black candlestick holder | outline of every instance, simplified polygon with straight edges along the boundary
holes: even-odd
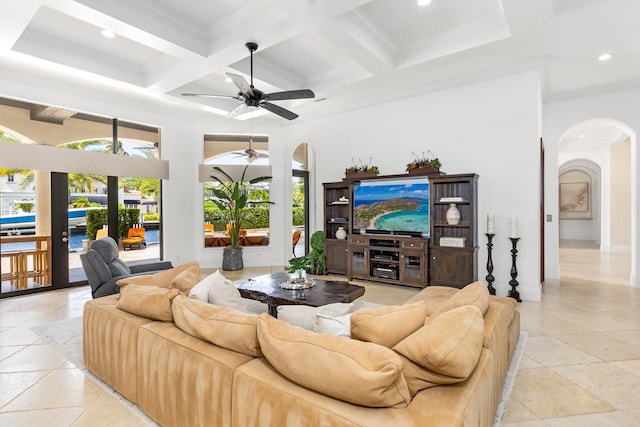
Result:
[[[495,278],[492,274],[494,268],[492,258],[492,249],[493,245],[492,240],[495,234],[493,233],[486,233],[486,235],[488,240],[487,247],[488,256],[486,268],[488,273],[486,277],[487,285],[488,290],[491,295],[495,295],[496,291],[492,284],[495,280]]]
[[[512,260],[512,264],[510,274],[512,279],[508,282],[512,289],[509,291],[508,296],[514,299],[518,302],[522,302],[519,293],[516,289],[519,284],[516,279],[518,272],[517,273],[516,260],[518,251],[517,248],[517,244],[520,238],[510,238],[512,245],[511,254]]]

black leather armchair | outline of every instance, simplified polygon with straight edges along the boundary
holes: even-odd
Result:
[[[133,265],[128,265],[118,258],[118,247],[116,242],[110,237],[106,237],[93,242],[90,249],[86,252],[80,255],[81,262],[91,288],[93,298],[119,293],[120,287],[115,283],[122,278],[146,274],[152,274],[156,272],[172,268],[172,264],[168,261],[164,261]]]

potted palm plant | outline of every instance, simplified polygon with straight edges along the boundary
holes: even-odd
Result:
[[[241,178],[237,181],[221,168],[217,166],[213,168],[227,179],[222,179],[216,175],[210,177],[220,185],[212,190],[215,197],[213,201],[221,211],[228,225],[228,231],[230,239],[230,245],[225,247],[223,251],[223,259],[222,266],[223,270],[232,271],[243,269],[242,248],[239,243],[240,241],[240,232],[247,214],[247,206],[249,202],[249,194],[251,186],[257,183],[271,179],[271,176],[260,176],[245,182],[245,177],[249,164],[243,170]],[[251,201],[252,204],[262,204],[273,203],[269,201]]]

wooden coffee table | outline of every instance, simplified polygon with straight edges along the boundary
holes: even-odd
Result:
[[[277,306],[282,305],[307,305],[315,307],[340,302],[346,303],[351,302],[365,294],[365,288],[361,286],[352,284],[346,281],[331,281],[319,279],[315,279],[315,286],[302,290],[289,290],[279,287],[280,283],[289,280],[290,274],[284,273],[275,273],[259,276],[235,284],[243,297],[266,303],[270,315],[277,318]]]

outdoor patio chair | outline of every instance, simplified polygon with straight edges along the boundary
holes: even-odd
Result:
[[[133,227],[128,230],[128,237],[122,240],[123,250],[134,248],[132,247],[136,247],[140,250],[143,244],[146,248],[145,233],[145,229],[141,227]]]

